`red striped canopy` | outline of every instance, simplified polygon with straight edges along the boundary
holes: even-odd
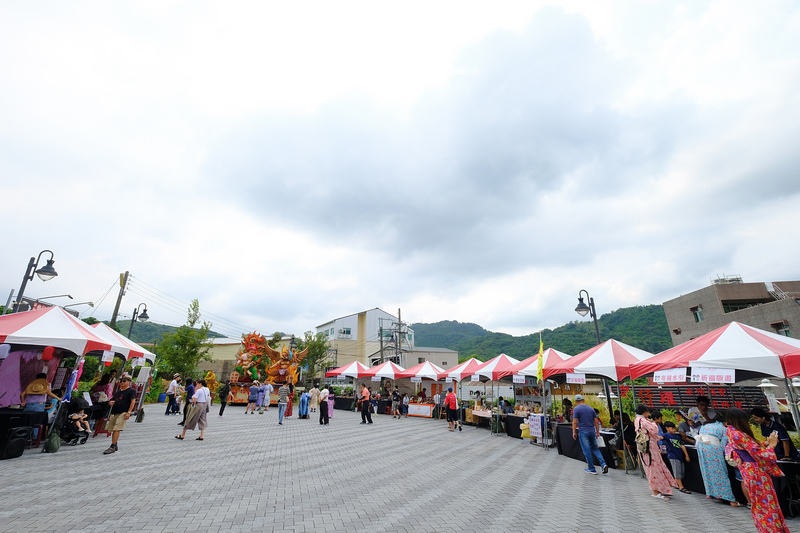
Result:
[[[43,346],[51,346],[68,350],[76,354],[82,355],[95,350],[111,350],[111,344],[97,335],[93,329],[61,308],[56,306],[0,316],[0,343]]]

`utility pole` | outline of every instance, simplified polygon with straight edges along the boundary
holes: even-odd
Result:
[[[379,328],[379,333],[380,349],[381,359],[380,357],[381,365],[384,361],[384,355],[383,348],[384,350],[383,339],[383,328],[381,325]]]
[[[127,283],[129,275],[129,271],[125,271],[125,273],[120,275],[120,290],[109,326],[115,329],[116,321],[121,303],[122,297],[124,296]]]
[[[397,363],[402,366],[402,360],[401,355],[402,351],[401,346],[402,324],[400,307],[398,310],[398,321],[397,332],[395,341],[396,353],[396,359],[401,363]]]

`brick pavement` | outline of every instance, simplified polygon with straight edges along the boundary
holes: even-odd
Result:
[[[1,462],[0,531],[7,532],[315,532],[366,531],[419,532],[634,532],[657,529],[693,532],[755,532],[749,511],[713,503],[702,495],[677,495],[668,503],[651,498],[645,479],[613,470],[606,475],[591,476],[583,473],[584,464],[517,439],[491,436],[487,430],[465,426],[463,432],[448,433],[445,421],[409,418],[397,420],[385,415],[374,416],[375,425],[360,425],[358,414],[336,410],[329,426],[320,426],[316,420],[297,420],[296,415],[279,427],[276,407],[264,415],[244,415],[244,407],[229,406],[223,418],[216,416],[218,407],[213,405],[205,441],[194,441],[199,432],[188,432],[186,441],[176,440],[178,417],[163,415],[163,405],[148,406],[144,424],[131,423],[121,437],[117,454],[101,455],[111,439],[99,436],[78,447],[63,446],[55,455],[29,450],[20,458]]]

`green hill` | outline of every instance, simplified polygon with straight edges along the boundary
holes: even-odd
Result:
[[[486,360],[503,353],[520,360],[532,356],[538,351],[539,333],[517,337],[507,334],[489,332],[477,324],[443,321],[431,324],[419,323],[411,324],[415,334],[415,345],[420,346],[446,348],[458,351],[461,361],[473,355],[482,360]],[[657,353],[671,347],[672,343],[664,311],[662,305],[649,305],[621,309],[602,315],[598,322],[602,342],[611,338],[652,353]],[[570,355],[575,355],[596,345],[596,338],[592,319],[569,323],[554,329],[542,330],[542,339],[545,348],[553,348]]]
[[[149,321],[145,322],[138,321],[134,324],[131,336],[131,340],[137,343],[151,344],[156,342],[160,343],[164,333],[174,333],[178,328]],[[130,320],[118,320],[117,325],[119,330],[123,335],[127,335],[130,325]],[[220,337],[224,337],[224,335],[211,331],[210,330],[208,336],[212,338]]]

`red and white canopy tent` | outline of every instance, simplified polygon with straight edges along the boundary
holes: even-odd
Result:
[[[82,355],[95,350],[111,350],[111,344],[96,334],[94,330],[84,323],[65,311],[60,307],[49,307],[30,311],[0,316],[0,343],[36,346],[51,346],[68,350],[78,355]]]
[[[539,353],[512,366],[512,374],[528,376],[536,376],[538,372],[538,365]],[[546,349],[542,352],[543,363],[543,376],[548,370],[570,358],[571,356],[551,348]]]
[[[475,370],[475,374],[481,376],[486,377],[493,381],[512,374],[512,367],[520,362],[520,361],[504,354],[501,354],[486,362]]]
[[[445,371],[447,375],[445,377],[461,381],[466,377],[474,374],[476,370],[484,364],[484,362],[479,360],[472,356],[470,359],[451,368]]]
[[[329,371],[324,375],[327,377],[337,377],[339,376],[355,378],[364,377],[369,370],[369,368],[357,361]]]
[[[388,361],[368,369],[363,375],[363,377],[376,377],[380,378],[397,379],[399,373],[403,372],[405,369],[390,361]]]
[[[397,374],[397,378],[414,378],[427,379],[437,381],[446,377],[446,373],[444,369],[428,361],[426,361],[415,366],[405,370]]]
[[[572,373],[593,374],[619,381],[630,376],[630,365],[650,358],[655,355],[615,340],[611,339],[592,348],[552,366],[551,368],[544,371],[544,378],[557,374]]]
[[[790,377],[800,374],[800,358],[793,356],[800,351],[800,340],[765,331],[736,322],[732,322],[706,334],[662,352],[651,358],[632,365],[630,370],[633,378],[661,370],[695,366],[700,367],[727,368],[780,377]],[[787,372],[786,365],[793,370]]]
[[[153,365],[155,358],[155,354],[133,342],[104,323],[98,323],[91,326],[96,334],[104,340],[111,344],[110,350],[122,355],[127,360],[134,358],[143,357]]]

